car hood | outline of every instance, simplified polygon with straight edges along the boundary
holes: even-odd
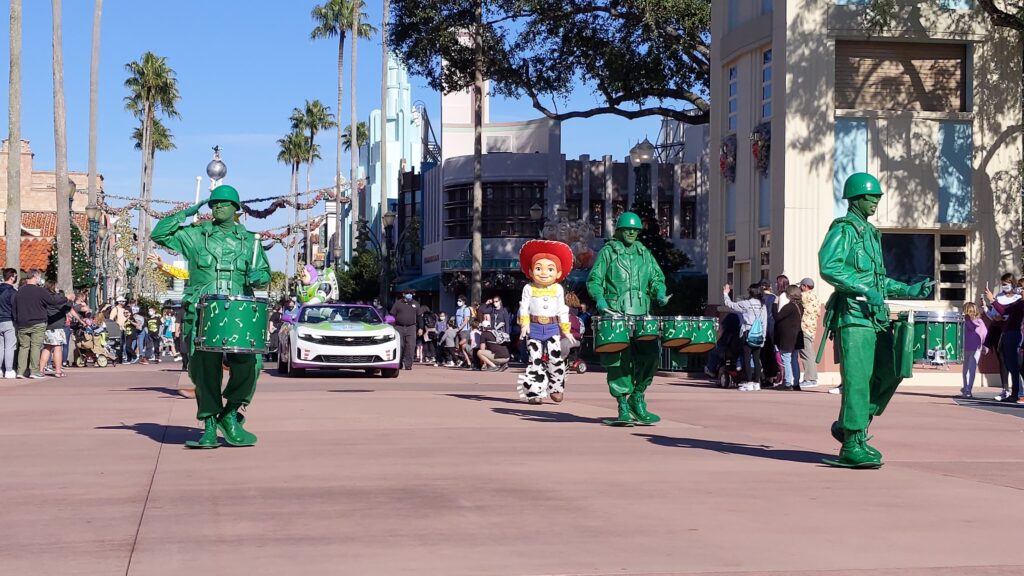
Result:
[[[303,333],[331,335],[334,334],[340,334],[375,335],[381,333],[385,333],[394,330],[389,324],[372,324],[357,322],[341,321],[343,322],[322,322],[314,324],[301,324],[296,327]]]

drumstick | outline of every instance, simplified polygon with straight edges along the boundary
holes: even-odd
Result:
[[[254,269],[256,265],[258,253],[259,237],[255,235],[254,239],[253,258],[251,268]]]

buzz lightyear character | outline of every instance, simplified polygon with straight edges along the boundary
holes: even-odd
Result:
[[[555,403],[563,401],[566,370],[560,343],[564,337],[572,346],[576,342],[570,332],[569,309],[565,302],[565,294],[560,282],[567,277],[573,266],[573,255],[569,246],[561,242],[546,240],[531,240],[524,244],[519,255],[521,270],[530,280],[523,289],[519,312],[519,321],[522,337],[526,338],[529,360],[525,373],[518,377],[518,389],[520,396],[532,404],[542,403],[544,397],[550,397]]]
[[[330,301],[336,301],[339,290],[336,276],[332,267],[321,272],[311,265],[306,265],[301,271],[300,280],[302,285],[298,290],[298,298],[301,304],[318,304]]]

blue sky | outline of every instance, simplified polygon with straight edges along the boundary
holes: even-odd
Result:
[[[277,162],[277,139],[288,133],[290,111],[308,99],[321,99],[335,111],[337,95],[337,41],[309,41],[313,0],[181,0],[165,3],[136,0],[104,0],[102,25],[98,123],[98,170],[104,175],[106,193],[137,197],[141,158],[129,138],[138,122],[123,109],[125,65],[149,50],[165,58],[176,72],[182,97],[178,107],[182,119],[167,121],[178,149],[156,155],[153,198],[184,200],[194,198],[196,176],[204,176],[213,144],[220,144],[229,172],[225,182],[237,187],[244,198],[287,194],[290,168]],[[52,78],[51,4],[43,0],[23,0],[22,137],[31,142],[36,170],[54,169]],[[77,172],[87,170],[89,72],[93,1],[64,0],[63,33],[69,168]],[[646,136],[655,141],[660,123],[655,119],[631,121],[615,117],[600,117],[563,123],[563,152],[570,158],[581,154],[625,156],[634,142]],[[360,119],[365,120],[380,101],[380,36],[359,43],[357,103]],[[324,160],[313,166],[312,187],[331,185],[334,173],[335,137],[333,131],[318,138]],[[523,120],[540,116],[527,102],[492,99],[491,121]],[[414,100],[424,100],[433,119],[439,118],[439,95],[428,88],[423,78],[411,77]],[[285,224],[288,217],[281,211],[266,220],[248,220],[249,229],[260,230]],[[568,105],[587,106],[596,101],[588,87],[581,87]],[[349,123],[349,75],[346,55],[342,122]],[[367,0],[367,11],[374,26],[380,26],[381,1]],[[6,88],[9,49],[6,34],[0,45],[0,56]],[[284,253],[277,247],[270,254],[273,267],[279,268]],[[2,30],[8,30],[9,1],[3,0]],[[0,109],[7,111],[8,93],[0,90]],[[350,163],[346,154],[342,160],[345,171]],[[123,205],[124,201],[110,200],[111,206]],[[7,138],[6,121],[0,131]]]

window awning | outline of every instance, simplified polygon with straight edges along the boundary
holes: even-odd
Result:
[[[394,292],[399,292],[410,289],[419,292],[440,292],[440,274],[431,274],[411,279],[396,285]]]

